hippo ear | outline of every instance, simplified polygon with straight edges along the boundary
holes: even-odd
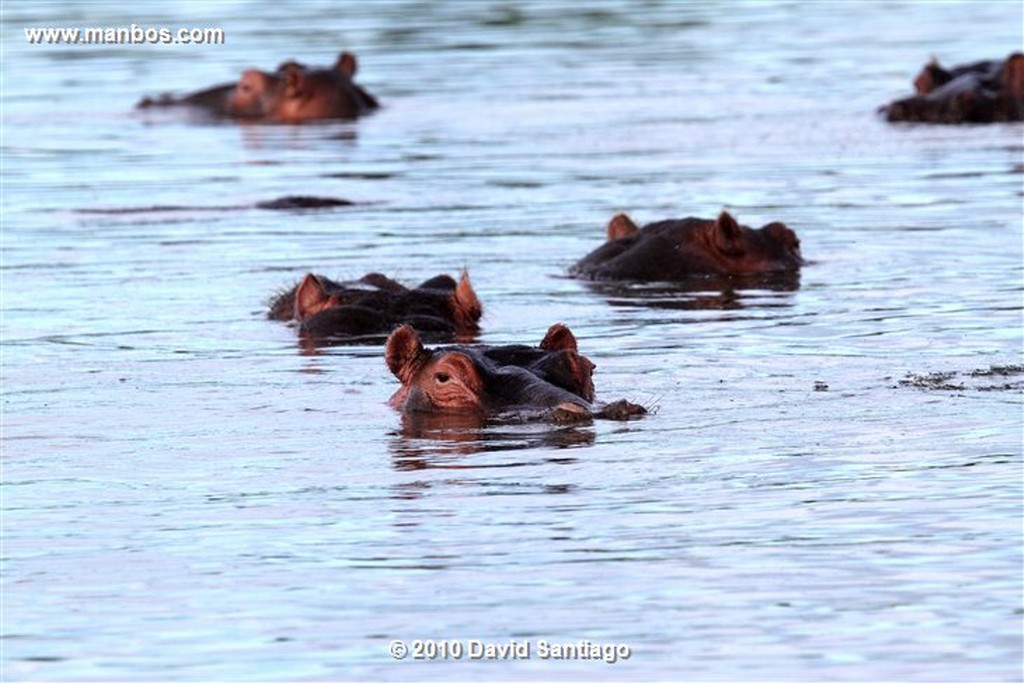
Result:
[[[936,56],[932,55],[929,61],[921,71],[914,79],[913,84],[918,95],[926,95],[951,79],[951,74],[941,67]]]
[[[477,322],[482,315],[482,306],[471,285],[467,271],[463,271],[457,286],[451,296],[451,302],[457,327],[462,330],[476,330]]]
[[[317,276],[312,273],[307,273],[297,287],[295,292],[294,315],[296,320],[303,321],[322,310],[330,297]]]
[[[723,210],[716,220],[715,225],[717,232],[727,243],[737,239],[742,235],[742,231],[741,227],[732,215],[728,212]]]
[[[612,241],[634,236],[640,231],[637,226],[625,213],[620,213],[613,217],[609,223],[607,229],[607,237],[608,241]]]
[[[284,73],[285,93],[286,97],[296,97],[301,96],[304,77],[302,66],[293,62],[285,64]]]
[[[570,329],[562,323],[556,323],[549,328],[546,335],[540,344],[540,348],[547,351],[569,350],[578,352],[577,341]]]
[[[386,364],[394,375],[404,384],[409,382],[426,353],[417,333],[410,325],[402,325],[394,330],[389,336],[386,343],[385,354]]]
[[[356,56],[352,53],[344,50],[339,56],[334,68],[339,72],[352,79],[357,69],[357,63]]]
[[[1004,94],[1016,99],[1024,98],[1024,54],[1018,52],[1011,55],[1002,66],[1002,85],[1004,90]]]

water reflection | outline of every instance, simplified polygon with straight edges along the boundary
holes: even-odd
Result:
[[[318,356],[335,347],[383,346],[387,338],[386,334],[365,335],[348,337],[331,337],[325,338],[308,336],[300,333],[296,341],[301,356]]]
[[[390,329],[387,333],[345,336],[314,336],[299,331],[296,342],[301,356],[317,356],[336,348],[343,347],[383,347],[390,333]],[[439,330],[421,329],[417,327],[420,338],[425,344],[474,344],[478,339],[478,334],[457,334],[453,336],[451,330]],[[383,349],[378,352],[383,360]],[[288,323],[297,328],[295,322]]]
[[[534,424],[512,424],[475,414],[439,414],[413,413],[402,415],[402,429],[394,434],[390,446],[396,470],[411,470],[432,468],[469,469],[487,467],[517,467],[537,462],[536,458],[526,461],[472,462],[450,457],[485,453],[503,453],[541,448],[566,449],[593,445],[596,437],[592,429],[578,426],[558,427],[546,423]],[[543,462],[567,463],[576,461],[571,457],[544,457]]]
[[[471,479],[458,479],[450,478],[443,481],[444,486],[458,485],[477,487],[483,495],[500,491],[503,495],[565,494],[577,492],[581,488],[573,484],[537,484],[517,482],[490,482]],[[448,516],[437,510],[399,508],[394,511],[403,514],[392,524],[397,528],[409,529],[436,522],[438,516]],[[415,501],[423,498],[437,482],[418,480],[401,483],[392,487],[392,497],[397,500],[408,501]]]
[[[788,307],[793,304],[789,294],[798,290],[800,286],[800,272],[786,272],[744,276],[713,276],[694,278],[687,281],[647,283],[625,282],[585,281],[587,288],[605,298],[610,305],[618,306],[681,310],[734,310],[752,308],[765,308]]]
[[[273,152],[282,149],[299,150],[332,142],[345,143],[330,148],[339,151],[350,151],[358,140],[357,124],[344,122],[328,121],[310,121],[300,127],[261,123],[239,125],[243,147],[249,152],[264,150]]]

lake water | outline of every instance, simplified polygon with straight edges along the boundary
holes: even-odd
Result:
[[[3,388],[3,678],[10,681],[437,680],[1021,681],[1022,675],[1022,197],[1024,126],[889,126],[874,108],[909,92],[911,79],[932,54],[949,64],[1004,56],[1023,45],[1021,2],[535,2],[169,3],[133,9],[123,3],[11,2],[3,4],[2,376]],[[654,409],[644,420],[570,427],[533,424],[454,428],[404,424],[385,401],[397,387],[378,346],[301,347],[291,327],[264,319],[266,299],[310,270],[345,279],[376,270],[411,283],[466,268],[484,305],[483,343],[537,343],[552,322],[568,323],[595,364],[598,398],[626,398]],[[640,223],[691,215],[711,217],[725,207],[752,227],[780,219],[798,232],[809,265],[787,286],[597,287],[564,277],[567,267],[601,242],[609,217],[626,210]],[[200,88],[291,58],[327,64],[344,48],[359,54],[359,80],[385,107],[361,121],[295,127],[204,125],[132,110],[143,95]],[[24,27],[131,25],[224,28],[224,45],[29,45]],[[228,210],[291,194],[347,198],[358,205],[320,211]],[[628,648],[628,659],[555,659],[542,646],[582,642]],[[469,658],[473,644],[529,646],[529,657],[491,661]],[[415,640],[448,643],[448,660],[414,659]],[[411,649],[405,660],[389,654],[395,639]]]

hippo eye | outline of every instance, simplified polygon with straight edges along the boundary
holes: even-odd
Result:
[[[451,378],[449,374],[443,372],[439,372],[435,374],[435,379],[440,383],[447,383]]]

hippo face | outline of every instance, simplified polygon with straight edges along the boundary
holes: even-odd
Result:
[[[799,240],[794,232],[783,223],[773,222],[755,230],[737,223],[732,215],[723,211],[716,220],[689,218],[657,222],[640,228],[625,214],[616,215],[607,226],[608,241],[576,263],[569,272],[574,276],[605,280],[676,281],[703,275],[745,275],[799,270],[803,262]]]
[[[594,364],[578,353],[574,335],[565,325],[557,324],[551,327],[540,346],[457,346],[432,350],[424,348],[416,331],[406,324],[392,332],[387,342],[385,354],[387,365],[403,386],[389,400],[392,406],[406,413],[470,413],[484,415],[515,411],[542,412],[560,409],[575,413],[589,414],[592,408],[593,390],[592,375]]]
[[[272,94],[280,87],[279,80],[276,76],[256,69],[249,69],[244,72],[232,91],[227,96],[225,107],[226,113],[233,118],[255,120],[264,118],[271,105]]]
[[[342,53],[332,69],[309,69],[300,64],[288,63],[279,68],[283,83],[277,100],[268,105],[268,119],[284,123],[297,123],[307,121],[341,118],[352,118],[377,107],[376,101],[352,82],[357,66],[355,56],[348,52]]]
[[[301,336],[308,338],[343,338],[385,334],[401,323],[411,323],[435,337],[443,339],[470,338],[479,331],[478,322],[482,314],[482,307],[465,272],[458,283],[447,275],[437,276],[411,289],[378,273],[371,273],[354,282],[335,282],[323,276],[309,273],[296,286],[280,295],[272,302],[268,316],[272,319],[298,321]]]

